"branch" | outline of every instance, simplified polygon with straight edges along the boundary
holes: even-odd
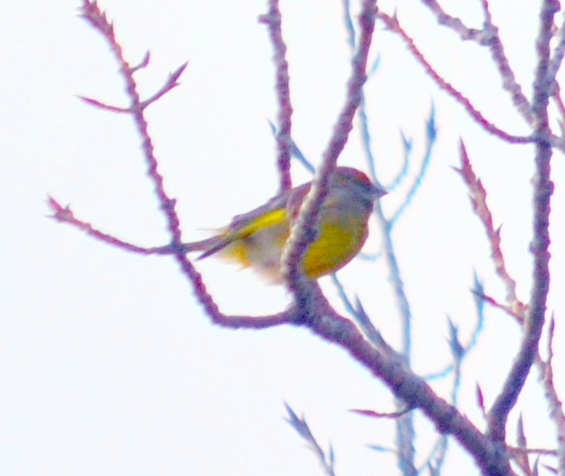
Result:
[[[536,361],[540,370],[540,379],[543,385],[546,399],[549,405],[549,413],[550,419],[554,422],[557,436],[557,449],[556,453],[558,460],[558,464],[559,474],[565,474],[565,414],[563,410],[563,405],[557,393],[553,379],[553,342],[555,326],[555,321],[553,315],[549,325],[548,348],[548,359],[544,363],[539,356]]]
[[[322,162],[314,179],[311,189],[303,203],[297,218],[292,228],[284,249],[281,263],[283,275],[287,278],[288,287],[294,296],[296,302],[306,305],[312,295],[311,285],[301,272],[300,265],[306,249],[315,236],[316,232],[316,225],[321,205],[328,192],[329,180],[336,166],[336,162],[346,143],[352,127],[353,118],[362,99],[362,88],[367,78],[366,71],[367,57],[371,44],[375,21],[376,9],[376,0],[364,0],[362,10],[359,16],[359,22],[361,34],[357,50],[352,60],[352,70],[348,85],[348,91],[345,105],[339,116],[328,146],[322,157]]]
[[[207,291],[200,275],[187,258],[181,243],[181,232],[175,208],[175,200],[168,197],[164,189],[163,178],[157,170],[158,165],[144,115],[144,110],[147,105],[160,97],[171,88],[175,86],[186,65],[182,66],[170,76],[164,87],[152,98],[144,104],[140,100],[133,74],[140,66],[130,67],[123,56],[122,49],[116,40],[113,27],[95,1],[84,0],[82,8],[82,16],[105,37],[120,66],[120,71],[126,83],[126,92],[131,100],[131,109],[139,134],[142,139],[142,147],[148,167],[148,174],[153,181],[156,194],[162,210],[166,214],[168,228],[172,238],[170,247],[146,249],[129,244],[94,229],[89,225],[74,218],[69,208],[63,208],[52,199],[51,205],[55,210],[55,218],[64,221],[84,230],[103,241],[133,251],[143,253],[173,253],[183,272],[190,281],[198,299],[214,323],[227,327],[236,328],[244,327],[251,328],[264,328],[294,321],[303,313],[295,307],[280,313],[260,318],[248,316],[231,316],[221,313],[210,295]],[[142,64],[147,64],[148,55]]]
[[[414,56],[440,88],[445,91],[464,107],[471,116],[487,131],[510,143],[528,143],[536,140],[532,137],[511,135],[495,126],[482,115],[461,92],[457,91],[453,86],[442,78],[433,68],[418,49],[412,40],[401,27],[396,17],[391,17],[379,11],[378,15],[386,24],[391,31],[400,35]]]
[[[554,53],[549,65],[547,75],[548,75],[548,79],[555,80],[557,74],[561,66],[563,59],[565,55],[565,18],[559,30],[559,40],[558,44],[555,48]]]
[[[462,40],[471,40],[483,45],[488,45],[492,40],[492,36],[493,32],[486,28],[481,30],[467,27],[461,20],[446,13],[436,0],[422,0],[423,3],[433,12],[436,17],[438,24],[448,27],[458,34]]]
[[[158,91],[152,96],[141,103],[141,107],[144,109],[151,104],[159,99],[168,92],[180,84],[178,80],[186,68],[189,62],[186,62],[169,75],[169,77],[166,82],[159,91]]]
[[[333,450],[330,444],[330,450],[327,458],[325,454],[313,435],[304,417],[299,418],[288,404],[284,403],[289,416],[287,421],[307,443],[316,456],[320,465],[327,476],[335,476],[334,467],[335,460]]]
[[[494,228],[492,215],[486,201],[486,191],[483,186],[480,179],[477,178],[470,162],[463,140],[461,138],[460,145],[461,169],[454,168],[461,176],[469,189],[472,206],[475,213],[479,218],[483,224],[491,249],[491,254],[496,271],[503,283],[506,289],[506,299],[510,307],[510,310],[513,315],[523,316],[525,307],[523,303],[518,300],[516,293],[516,282],[507,271],[505,262],[501,247],[500,228],[496,229]]]
[[[160,248],[150,248],[140,247],[124,241],[94,228],[90,224],[75,217],[69,206],[64,207],[51,197],[48,197],[47,202],[54,214],[49,217],[61,222],[66,223],[85,232],[92,237],[107,244],[121,248],[128,251],[144,254],[160,254]]]
[[[550,43],[554,16],[558,9],[558,3],[554,0],[544,0],[540,13],[540,29],[537,41],[538,65],[537,63],[534,85],[534,98],[532,109],[535,119],[536,158],[535,156],[536,171],[534,178],[534,221],[533,226],[534,234],[530,249],[534,257],[533,282],[529,306],[523,329],[521,346],[501,391],[488,415],[488,431],[493,440],[502,442],[505,438],[505,427],[509,412],[513,408],[522,389],[537,352],[545,317],[547,295],[550,281],[549,264],[550,255],[548,250],[550,242],[549,230],[550,200],[553,190],[553,184],[550,179],[552,149],[550,143],[550,133],[547,108],[553,82],[547,75],[550,58]]]
[[[392,354],[384,353],[365,340],[359,330],[348,320],[330,311],[325,314],[319,314],[312,321],[304,323],[316,334],[348,350],[354,358],[385,383],[397,398],[402,400],[407,407],[420,409],[434,423],[440,433],[451,434],[472,455],[484,474],[491,476],[513,475],[504,444],[492,441],[486,437],[463,415],[455,408],[436,395],[424,380],[410,371],[399,358]]]
[[[471,40],[483,46],[488,46],[495,64],[497,66],[502,79],[503,88],[510,93],[514,104],[518,110],[531,126],[533,123],[533,117],[531,111],[530,103],[523,93],[521,87],[517,82],[504,51],[504,48],[498,33],[498,29],[493,23],[489,8],[488,0],[481,0],[483,10],[485,18],[485,26],[482,30],[472,29],[465,26],[460,19],[448,15],[435,0],[422,0],[425,5],[436,15],[438,23],[448,27],[457,32],[462,40]]]
[[[155,192],[160,203],[160,207],[167,217],[167,225],[172,237],[172,243],[181,244],[181,232],[179,226],[179,221],[175,211],[175,200],[168,197],[164,189],[163,178],[158,171],[158,163],[154,153],[154,147],[148,132],[148,126],[144,114],[144,105],[140,99],[135,80],[133,76],[138,69],[148,62],[148,54],[140,65],[131,67],[125,59],[121,47],[116,39],[113,26],[108,20],[105,13],[100,10],[96,0],[83,0],[81,11],[81,16],[100,32],[109,45],[112,52],[120,67],[120,72],[126,83],[126,93],[131,101],[130,109],[142,141],[142,147],[148,170],[148,174],[154,184]],[[172,88],[186,65],[182,65],[176,72],[172,74],[164,88],[158,94],[163,95],[167,87]]]
[[[494,62],[498,69],[502,79],[502,85],[504,89],[510,93],[513,102],[516,108],[522,115],[529,124],[533,126],[534,122],[530,103],[523,93],[521,87],[517,82],[514,73],[511,69],[498,33],[498,29],[493,23],[489,8],[488,0],[481,1],[485,17],[485,25],[491,36],[491,40],[488,44]]]
[[[280,191],[282,192],[291,188],[290,161],[292,144],[291,133],[291,118],[293,111],[290,96],[290,90],[288,68],[288,63],[286,59],[286,45],[282,37],[281,24],[281,14],[279,9],[278,0],[269,0],[269,10],[267,14],[259,16],[259,21],[266,24],[268,27],[270,36],[274,49],[274,54],[273,58],[276,69],[276,83],[275,90],[277,94],[279,109],[278,114],[277,155],[277,162],[280,178]]]

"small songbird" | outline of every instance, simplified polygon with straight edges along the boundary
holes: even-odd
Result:
[[[375,200],[387,193],[384,189],[373,185],[367,176],[357,169],[346,167],[337,167],[330,181],[328,193],[321,207],[316,238],[308,247],[301,264],[304,273],[310,280],[332,273],[343,267],[359,252],[366,240],[368,233],[368,220],[372,212]],[[183,245],[184,251],[204,251],[199,260],[217,253],[221,257],[230,259],[246,267],[250,267],[272,283],[282,283],[281,266],[281,255],[292,225],[298,214],[301,204],[312,186],[310,181],[274,197],[263,205],[249,212],[236,216],[228,226],[218,231],[216,235],[204,240]]]

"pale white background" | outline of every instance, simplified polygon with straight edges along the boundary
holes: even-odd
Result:
[[[4,0],[0,8],[0,175],[2,239],[0,249],[0,475],[322,475],[315,459],[284,419],[283,399],[305,416],[322,445],[334,444],[338,475],[395,474],[393,455],[368,450],[365,444],[393,445],[393,423],[358,417],[347,409],[393,410],[390,393],[340,349],[299,328],[282,327],[259,332],[226,330],[213,326],[193,298],[191,289],[171,258],[138,256],[104,245],[47,218],[46,194],[71,205],[77,215],[103,230],[142,246],[164,245],[167,239],[130,118],[90,108],[75,97],[79,94],[126,106],[122,80],[102,38],[77,16],[79,1]],[[185,239],[200,239],[235,215],[259,204],[275,192],[274,143],[266,121],[275,117],[274,73],[266,28],[256,18],[267,9],[264,1],[142,1],[106,0],[101,5],[107,9],[128,58],[133,64],[151,49],[151,64],[137,75],[142,93],[150,96],[179,64],[190,61],[180,86],[147,111],[167,192],[177,198]],[[457,142],[461,136],[488,192],[497,225],[501,223],[504,249],[521,298],[527,299],[531,276],[530,240],[532,146],[507,145],[484,132],[423,74],[400,41],[378,24],[371,59],[381,54],[381,66],[366,88],[374,150],[386,184],[401,166],[400,130],[414,139],[414,173],[425,145],[424,123],[434,102],[439,139],[425,183],[394,231],[400,266],[414,315],[414,369],[423,374],[438,370],[451,361],[446,339],[448,314],[460,327],[464,342],[476,322],[470,289],[474,269],[486,283],[488,293],[502,300],[503,290],[493,271],[481,226],[471,212],[466,190],[452,167],[458,164]],[[288,46],[294,114],[293,137],[314,163],[321,156],[344,98],[349,53],[339,0],[282,0],[283,27]],[[388,1],[381,8],[397,15],[442,75],[464,92],[487,117],[511,134],[529,133],[504,92],[488,52],[437,26],[430,13],[415,1]],[[489,310],[479,345],[464,363],[465,380],[460,398],[462,410],[482,429],[483,422],[475,400],[475,384],[479,383],[490,406],[518,346],[517,326],[501,312]],[[231,313],[258,314],[282,310],[288,301],[282,288],[265,286],[251,273],[211,259],[198,265],[223,311]],[[535,48],[535,2],[493,1],[492,10],[518,78],[530,98]],[[351,292],[358,293],[378,327],[392,344],[398,343],[399,327],[386,267],[356,260],[339,274]],[[558,320],[556,376],[564,375],[563,334],[564,230],[563,157],[556,153],[552,256],[553,285],[549,303]],[[534,372],[508,427],[513,432],[518,411],[523,411],[531,446],[549,446],[552,439]],[[482,25],[479,1],[444,2],[449,11],[476,28]],[[451,454],[444,474],[478,474],[470,458],[457,451]],[[433,443],[430,424],[417,415],[419,463]],[[363,167],[356,128],[340,163]],[[384,210],[391,213],[402,199],[406,185],[383,199]],[[379,231],[374,227],[366,251],[379,251]],[[432,383],[447,398],[450,380]],[[297,182],[309,179],[299,165],[294,167]],[[328,278],[321,281],[332,297],[335,293]]]

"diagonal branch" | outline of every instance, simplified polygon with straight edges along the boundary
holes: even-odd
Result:
[[[436,0],[421,0],[435,15],[439,24],[450,28],[458,34],[462,40],[472,40],[483,46],[488,46],[495,64],[498,68],[503,81],[503,88],[510,93],[514,104],[519,111],[530,125],[534,124],[529,102],[523,93],[521,87],[516,81],[514,73],[511,69],[498,33],[498,29],[493,23],[489,8],[488,0],[481,0],[481,3],[485,18],[485,27],[480,30],[466,27],[459,18],[453,17],[446,13]]]
[[[510,143],[524,143],[533,142],[534,138],[526,136],[518,136],[512,135],[500,129],[484,117],[481,112],[477,110],[465,96],[446,81],[436,72],[416,46],[413,41],[401,27],[396,17],[391,17],[379,11],[378,15],[385,23],[390,30],[400,35],[416,59],[424,68],[428,74],[433,79],[440,89],[444,90],[466,109],[467,112],[487,131]]]
[[[516,108],[522,115],[529,124],[533,126],[534,122],[530,103],[523,93],[520,85],[517,83],[515,75],[510,66],[502,43],[498,32],[498,28],[493,24],[491,14],[489,8],[488,0],[481,0],[482,5],[485,17],[485,27],[490,33],[491,40],[488,44],[492,57],[496,66],[497,66],[503,82],[503,88],[510,93],[513,102]]]
[[[501,247],[500,228],[496,229],[494,228],[492,215],[486,201],[486,191],[483,186],[480,179],[477,178],[470,162],[463,140],[461,138],[460,143],[461,169],[455,169],[461,176],[465,182],[469,190],[472,204],[475,213],[483,223],[491,249],[491,255],[497,273],[501,279],[506,289],[506,300],[509,306],[512,314],[518,316],[523,316],[525,307],[523,303],[518,299],[516,292],[516,282],[507,271],[505,262]]]
[[[533,181],[534,185],[534,208],[533,239],[531,245],[531,251],[534,257],[533,282],[528,310],[523,328],[522,341],[518,353],[501,391],[488,415],[489,436],[495,441],[504,441],[506,421],[509,413],[514,406],[522,389],[538,350],[539,341],[545,318],[546,304],[550,281],[549,264],[550,255],[548,250],[550,242],[549,228],[550,200],[554,188],[550,178],[552,149],[550,143],[550,132],[547,108],[553,82],[547,75],[550,59],[550,42],[552,35],[553,18],[558,9],[558,3],[554,0],[544,0],[540,13],[540,29],[537,40],[538,63],[536,69],[534,85],[534,99],[532,107],[536,125],[535,135],[536,143],[536,155],[535,160],[536,170]]]

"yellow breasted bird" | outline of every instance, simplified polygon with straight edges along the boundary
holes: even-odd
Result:
[[[338,167],[330,180],[329,191],[321,207],[316,239],[309,245],[303,259],[302,268],[306,276],[312,279],[334,272],[346,265],[361,249],[368,235],[367,223],[374,206],[374,201],[385,194],[385,190],[372,184],[367,176],[357,169],[346,167]],[[183,248],[187,251],[204,251],[199,260],[217,253],[221,257],[230,259],[253,269],[272,283],[280,283],[284,280],[281,275],[281,255],[292,225],[298,214],[301,204],[312,186],[310,182],[293,188],[271,199],[263,205],[249,212],[236,216],[228,226],[220,230],[217,235],[201,241],[184,244]]]

